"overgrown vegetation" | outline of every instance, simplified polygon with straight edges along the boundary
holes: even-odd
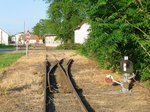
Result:
[[[79,24],[82,20],[80,14],[80,10],[78,8],[79,4],[76,4],[76,2],[72,0],[59,0],[61,1],[55,0],[45,0],[43,1],[47,1],[48,4],[49,2],[49,6],[47,11],[48,19],[42,20],[39,21],[33,29],[33,33],[38,35],[41,36],[41,34],[44,35],[43,33],[50,34],[54,34],[58,37],[56,38],[59,39],[63,41],[65,43],[74,43],[74,30]]]
[[[16,47],[12,45],[8,45],[0,44],[0,48],[13,48]]]
[[[149,87],[150,87],[150,81],[146,82],[145,81],[145,85]]]
[[[129,57],[129,59],[133,61],[134,66],[134,70],[138,70],[142,80],[146,80],[149,79],[150,75],[150,23],[150,11],[149,13],[150,7],[149,9],[150,2],[147,0],[139,1],[141,0],[130,0],[126,1],[124,0],[120,0],[119,2],[115,0],[89,0],[89,7],[88,16],[90,17],[91,29],[90,37],[84,45],[82,51],[82,52],[86,54],[91,55],[97,58],[99,62],[103,67],[112,68],[116,70],[119,66],[119,62],[124,55],[130,56]]]
[[[59,0],[42,0],[47,2],[49,5],[47,13],[49,17],[47,20],[49,24],[44,28],[48,28],[47,32],[48,31],[53,34],[56,34],[58,38],[63,40],[65,44],[69,42],[73,43],[73,29],[78,26],[79,22],[88,21],[91,26],[90,33],[89,37],[81,49],[82,53],[96,58],[102,67],[115,70],[119,69],[120,61],[123,56],[127,55],[131,61],[133,61],[134,66],[134,70],[138,70],[139,75],[140,75],[142,80],[148,80],[150,77],[150,19],[150,4],[149,0],[121,0],[119,1],[113,0]]]
[[[14,62],[16,61],[21,57],[25,55],[25,53],[0,53],[0,69],[2,69],[10,65]]]
[[[81,48],[83,46],[80,44],[63,44],[59,46],[58,45],[57,49],[70,50],[77,50]]]

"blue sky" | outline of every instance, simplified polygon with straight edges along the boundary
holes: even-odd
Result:
[[[32,31],[32,29],[40,19],[44,19],[47,18],[46,12],[48,5],[42,0],[0,0],[0,28],[11,34],[15,34],[19,32],[23,32],[24,30],[24,24],[25,22],[25,26],[26,32],[27,30]]]

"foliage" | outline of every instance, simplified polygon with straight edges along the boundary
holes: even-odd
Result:
[[[63,44],[59,46],[58,45],[57,49],[70,50],[76,50],[81,48],[81,45],[79,44]]]
[[[128,55],[130,60],[133,61],[134,66],[134,70],[138,70],[142,80],[147,80],[150,76],[150,31],[150,4],[149,0],[119,0],[119,2],[115,0],[45,0],[49,5],[47,13],[49,17],[48,20],[50,24],[49,30],[54,34],[56,34],[58,38],[60,38],[66,43],[69,41],[73,42],[73,31],[76,26],[81,22],[87,19],[91,26],[90,31],[90,36],[84,44],[81,50],[85,54],[96,58],[101,65],[101,66],[115,70],[119,69],[119,64],[121,59],[124,55]]]
[[[90,37],[86,42],[83,47],[82,50],[85,54],[91,55],[97,58],[100,64],[104,67],[115,69],[115,70],[119,68],[119,62],[124,55],[128,55],[130,60],[132,60],[134,65],[134,70],[138,70],[140,74],[142,80],[147,80],[150,76],[150,64],[149,66],[150,60],[150,15],[149,8],[150,2],[147,0],[139,1],[141,0],[120,0],[119,2],[115,0],[87,0],[89,4],[88,5],[87,13],[91,24],[91,30]]]
[[[0,48],[4,48],[2,49],[7,48],[14,48],[14,46],[12,45],[8,45],[0,44]]]
[[[145,82],[145,85],[149,87],[150,87],[150,81]]]
[[[26,54],[24,53],[0,53],[0,69],[4,68],[8,66],[19,59],[21,57]]]
[[[40,36],[40,37],[44,37],[45,33],[46,34],[52,33],[50,31],[50,24],[48,20],[46,19],[41,19],[33,28],[33,34]]]
[[[50,4],[49,5],[47,12],[48,16],[48,20],[50,24],[48,25],[50,25],[49,29],[51,32],[51,33],[56,35],[59,39],[63,40],[64,43],[74,43],[74,30],[79,24],[83,19],[84,18],[81,18],[85,16],[80,16],[81,14],[80,15],[80,10],[78,9],[79,3],[78,5],[77,1],[71,0],[45,0],[45,1]]]

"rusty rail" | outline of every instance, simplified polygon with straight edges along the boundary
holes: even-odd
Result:
[[[70,73],[69,71],[72,63],[73,61],[71,58],[67,64],[68,66],[67,67],[67,71],[64,70],[66,69],[62,68],[64,67],[60,65],[62,64],[58,63],[58,67],[60,68],[63,73],[61,73],[65,75],[65,80],[67,80],[67,84],[68,83],[67,85],[69,86],[70,91],[72,91],[74,95],[77,99],[78,103],[79,103],[81,108],[83,112],[88,112],[88,110],[82,101],[78,94],[78,93],[75,88],[71,80],[70,76],[69,72]]]
[[[59,60],[61,61],[57,60],[56,60],[52,66],[51,65],[47,60],[46,63],[46,68],[45,85],[45,103],[44,112],[51,112],[55,111],[55,107],[53,103],[53,101],[48,101],[51,100],[50,97],[53,99],[54,98],[53,94],[55,90],[55,87],[53,87],[54,85],[52,83],[52,75],[53,77],[56,70],[58,66],[58,69],[59,67],[61,73],[60,76],[62,81],[61,82],[62,87],[64,91],[65,92],[69,93],[73,93],[74,96],[77,100],[80,106],[82,111],[84,112],[88,112],[88,110],[84,103],[82,101],[77,91],[76,87],[73,83],[71,79],[70,70],[71,70],[71,66],[73,62],[73,61],[74,60],[70,59],[67,64],[67,68],[66,71],[62,65],[63,59]]]
[[[56,84],[55,86],[54,82],[52,82],[53,78],[52,80],[52,75],[54,78],[54,74],[57,68],[58,64],[58,63],[62,63],[63,61],[63,60],[62,58],[59,62],[57,59],[51,67],[51,64],[47,59],[48,56],[46,54],[46,59],[45,66],[46,64],[45,69],[46,67],[45,72],[45,82],[44,87],[45,85],[44,100],[44,112],[55,112],[55,106],[53,101],[54,97],[53,92],[54,92],[56,88]]]
[[[48,107],[51,105],[48,105],[48,93],[49,95],[48,91],[47,86],[48,88],[48,84],[46,80],[47,80],[47,74],[50,68],[50,64],[47,60],[46,58],[45,65],[45,77],[44,90],[44,112],[48,112]]]
[[[49,92],[53,92],[54,88],[52,87],[51,80],[51,76],[55,74],[54,73],[58,65],[58,63],[60,63],[64,60],[62,58],[60,61],[56,60],[54,63],[54,64],[51,68],[51,70],[50,68],[47,74],[47,82],[48,84]]]

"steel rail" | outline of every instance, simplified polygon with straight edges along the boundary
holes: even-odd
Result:
[[[56,60],[54,63],[54,64],[48,72],[47,76],[47,80],[48,84],[49,92],[53,92],[52,88],[51,87],[51,81],[50,77],[53,73],[58,65],[60,63],[64,60],[62,59],[60,60]]]
[[[51,83],[50,79],[51,81],[50,76],[59,62],[60,61],[56,61],[49,71],[48,71],[47,75],[47,79],[49,91],[50,93],[53,92],[51,87]]]
[[[70,59],[67,64],[67,71],[64,70],[63,66],[60,65],[62,64],[58,63],[58,67],[60,68],[63,73],[64,74],[65,74],[67,81],[68,82],[70,87],[68,87],[72,89],[71,90],[76,98],[77,98],[78,103],[79,103],[81,108],[83,112],[88,112],[88,110],[82,101],[78,94],[78,93],[75,88],[72,82],[70,77],[71,77],[69,73],[70,68],[73,61],[74,60]]]
[[[54,96],[53,98],[53,92],[54,88],[52,88],[53,84],[52,86],[53,83],[50,81],[52,80],[51,77],[52,75],[55,71],[59,62],[60,64],[63,60],[62,58],[60,61],[56,60],[53,65],[52,67],[51,64],[47,59],[47,55],[46,57],[45,70],[46,74],[45,72],[45,85],[44,100],[44,112],[55,112],[55,109],[53,101]]]
[[[47,74],[49,70],[50,66],[50,64],[47,60],[46,58],[45,65],[45,79],[44,88],[45,86],[44,93],[44,112],[47,112],[47,104],[48,100],[47,102],[48,96],[47,83]]]

